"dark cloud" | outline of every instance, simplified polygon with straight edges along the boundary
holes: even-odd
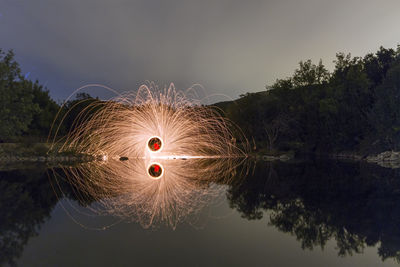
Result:
[[[220,93],[235,98],[242,92],[262,90],[266,84],[290,74],[301,59],[311,58],[315,60],[321,58],[330,66],[336,52],[343,51],[359,55],[376,50],[379,46],[394,47],[400,40],[400,2],[396,0],[325,1],[321,0],[231,1],[204,0],[200,1],[150,1],[98,0],[86,1],[76,0],[62,1],[40,0],[35,1],[21,0],[3,0],[0,4],[0,47],[4,49],[14,49],[25,73],[30,73],[28,78],[38,78],[42,83],[46,83],[54,97],[60,99],[67,97],[74,89],[88,83],[102,83],[121,91],[135,88],[145,80],[153,80],[162,84],[172,81],[184,88],[194,83],[201,83],[209,93]]]

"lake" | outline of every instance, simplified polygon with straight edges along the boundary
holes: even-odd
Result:
[[[58,168],[49,169],[45,166],[9,168],[0,172],[0,265],[35,266],[397,266],[400,258],[400,171],[364,163],[311,160],[290,162],[248,162],[238,167],[230,180],[218,180],[198,188],[181,188],[182,182],[169,189],[174,197],[179,195],[180,202],[168,199],[160,203],[160,208],[146,198],[134,198],[125,192],[123,199],[118,196],[108,198],[107,206],[100,198],[93,198],[86,192],[82,192],[61,175],[55,179],[56,174],[65,173]],[[159,217],[152,217],[151,212],[159,212]]]

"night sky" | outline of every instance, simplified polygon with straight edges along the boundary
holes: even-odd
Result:
[[[223,94],[230,98],[236,98],[242,93],[260,91],[277,79],[291,75],[300,60],[310,58],[317,62],[320,58],[332,70],[334,55],[342,50],[358,57],[375,51],[381,46],[395,48],[400,41],[400,0],[351,0],[327,1],[323,0],[217,1],[213,0],[193,1],[174,1],[70,0],[66,1],[42,0],[0,0],[0,46],[3,50],[14,49],[17,61],[21,64],[23,75],[33,80],[37,79],[49,89],[53,98],[58,100],[65,99],[77,88],[89,83],[100,83],[121,91],[135,89],[147,79],[163,85],[174,81],[180,90],[195,83],[203,84],[208,94]],[[106,99],[109,95],[101,90],[89,92]]]

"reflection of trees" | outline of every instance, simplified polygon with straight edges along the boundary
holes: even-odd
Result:
[[[195,160],[179,160],[166,162],[160,161],[166,171],[164,175],[167,179],[154,180],[148,177],[145,161],[132,160],[123,163],[114,160],[87,163],[75,167],[69,166],[51,169],[39,168],[17,171],[0,171],[0,265],[5,264],[15,265],[16,260],[22,255],[24,247],[32,236],[36,236],[41,225],[50,218],[50,214],[60,197],[75,200],[81,206],[87,207],[96,214],[105,215],[110,214],[133,220],[139,218],[141,223],[146,223],[159,220],[168,221],[172,227],[189,214],[193,214],[208,203],[214,196],[218,196],[222,188],[212,182],[226,183],[235,173],[235,166],[242,161],[234,163],[235,159],[214,160],[208,159]]]
[[[400,262],[400,175],[396,171],[373,166],[347,163],[332,163],[280,164],[258,165],[253,175],[248,177],[242,184],[231,185],[228,194],[231,206],[241,212],[243,217],[249,219],[260,219],[265,211],[270,211],[270,223],[282,231],[296,236],[303,248],[312,249],[317,246],[324,248],[328,240],[334,239],[337,243],[339,256],[362,252],[364,247],[377,245],[380,241],[378,252],[382,259],[393,258]]]
[[[400,262],[400,175],[397,171],[373,166],[348,163],[317,163],[287,164],[270,162],[257,166],[255,171],[245,179],[235,179],[236,183],[231,183],[228,193],[231,207],[237,209],[246,219],[260,219],[267,210],[270,215],[270,223],[283,232],[290,233],[296,237],[304,248],[324,247],[331,239],[336,241],[339,255],[348,255],[354,253],[361,253],[365,247],[379,245],[378,252],[382,259],[393,258]],[[49,217],[51,211],[58,199],[54,193],[45,170],[38,170],[0,172],[0,265],[7,263],[12,265],[21,254],[25,245],[31,237],[36,235],[40,227]],[[60,186],[66,197],[81,200],[80,205],[88,206],[94,199],[64,182],[65,174],[60,170],[54,170],[58,173],[56,187]],[[244,173],[238,170],[238,177]],[[53,180],[54,175],[50,174]]]
[[[49,218],[51,210],[58,201],[49,181],[49,177],[45,169],[38,169],[18,171],[0,171],[0,265],[6,264],[15,265],[15,260],[21,256],[24,247],[32,236],[36,236],[41,225]]]

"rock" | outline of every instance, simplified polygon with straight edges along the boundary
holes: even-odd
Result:
[[[375,163],[383,167],[390,168],[400,168],[400,152],[394,151],[387,151],[380,153],[381,154],[367,156],[365,159],[366,161],[371,163]]]
[[[291,157],[289,155],[285,154],[283,155],[282,155],[278,158],[282,161],[287,161],[291,159]]]

